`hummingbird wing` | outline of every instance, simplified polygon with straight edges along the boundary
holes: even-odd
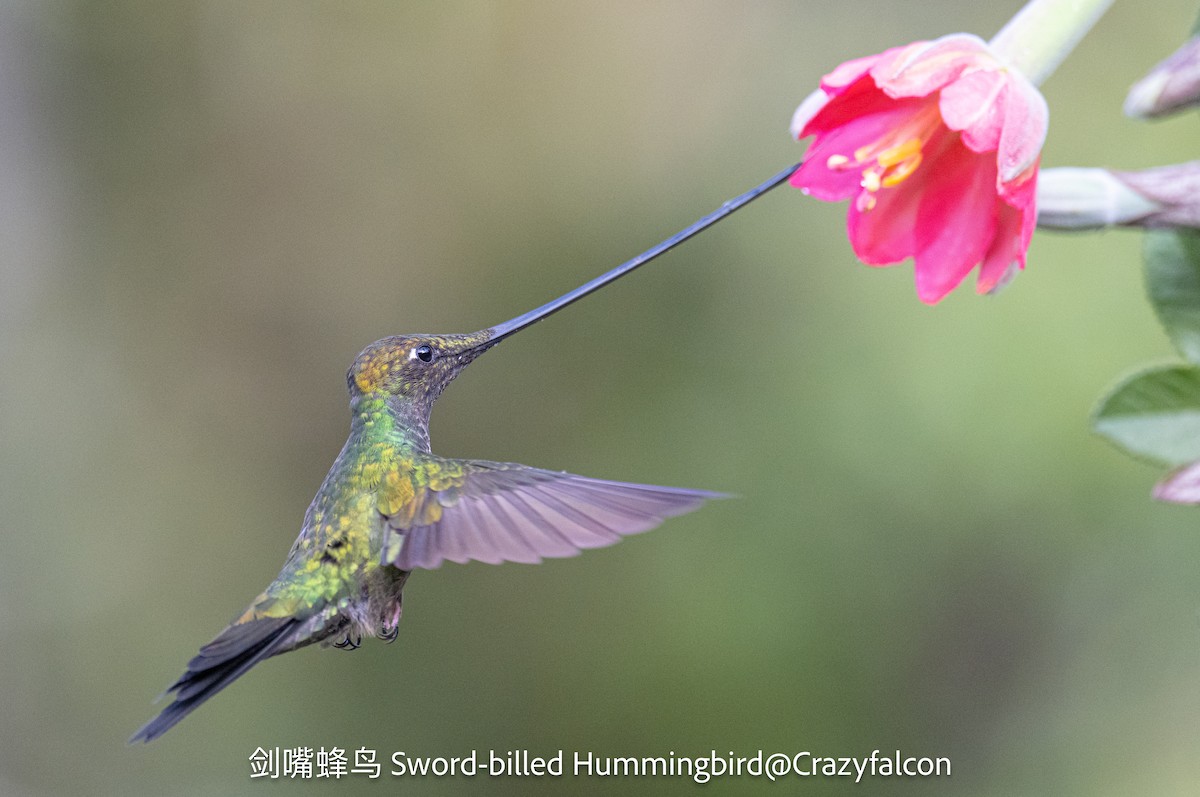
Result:
[[[384,515],[386,534],[382,560],[402,570],[438,568],[444,560],[462,563],[472,560],[493,564],[504,562],[538,563],[544,558],[570,557],[585,549],[612,545],[623,536],[650,530],[667,518],[695,510],[707,500],[726,496],[707,491],[607,481],[513,464],[480,461],[445,460],[446,468],[404,503],[404,510]]]

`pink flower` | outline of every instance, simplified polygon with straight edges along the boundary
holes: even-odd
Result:
[[[1200,504],[1200,462],[1193,462],[1174,471],[1157,484],[1153,491],[1153,497],[1158,500],[1182,504]]]
[[[824,201],[852,200],[848,213],[848,234],[857,257],[871,266],[889,265],[913,257],[917,294],[924,303],[936,304],[979,264],[978,292],[994,291],[1022,268],[1036,220],[1035,192],[1040,152],[1047,131],[1048,111],[1043,97],[1026,78],[1002,64],[979,37],[956,33],[931,42],[920,42],[844,63],[822,79],[821,87],[797,109],[791,128],[797,138],[815,136],[802,165],[791,178],[791,184]]]

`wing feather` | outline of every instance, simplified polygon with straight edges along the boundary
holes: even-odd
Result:
[[[544,558],[559,558],[577,555],[579,551],[564,535],[554,528],[532,520],[516,505],[520,498],[507,493],[496,493],[490,497],[508,521],[511,528],[525,540],[538,557],[537,562]]]
[[[509,551],[511,561],[523,563],[537,563],[541,561],[537,545],[531,542],[523,529],[511,519],[507,510],[500,500],[500,496],[496,494],[483,496],[479,499],[485,510],[482,514],[489,516],[496,527],[496,534],[505,536],[512,542]]]
[[[551,489],[543,485],[536,489],[535,493],[544,518],[548,515],[554,518],[552,522],[555,528],[561,529],[572,542],[583,548],[601,547],[617,542],[621,535],[615,528],[626,528],[628,534],[634,530],[632,526],[622,525],[610,520],[606,523],[597,519],[599,514],[593,506],[580,502],[568,503],[557,497]]]
[[[607,481],[513,464],[478,461],[460,461],[462,477],[441,484],[441,491],[426,487],[423,494],[416,496],[418,511],[385,516],[387,542],[384,547],[386,562],[404,570],[438,568],[445,560],[462,563],[472,560],[495,564],[506,561],[527,563],[579,554],[580,550],[611,545],[623,536],[653,529],[667,518],[695,510],[707,500],[725,496],[706,491]],[[424,511],[433,501],[440,505],[440,517]]]

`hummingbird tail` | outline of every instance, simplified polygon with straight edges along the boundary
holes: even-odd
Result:
[[[166,690],[166,694],[173,693],[173,701],[160,714],[137,731],[130,739],[130,743],[149,742],[163,734],[208,699],[227,686],[264,658],[294,648],[292,632],[300,622],[296,617],[257,619],[231,626],[202,648],[197,656],[189,661],[186,672]]]

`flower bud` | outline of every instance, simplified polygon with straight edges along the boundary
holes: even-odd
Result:
[[[1192,38],[1132,87],[1125,101],[1124,110],[1126,115],[1136,118],[1150,118],[1165,115],[1200,102],[1200,35]]]
[[[1096,229],[1115,225],[1132,224],[1161,208],[1126,185],[1111,172],[1100,168],[1051,168],[1042,170],[1038,190],[1038,227],[1053,229]]]
[[[1135,226],[1149,228],[1200,228],[1200,161],[1185,163],[1132,172],[1113,171],[1097,168],[1056,168],[1043,170],[1038,187],[1038,227],[1051,229],[1094,229],[1111,226]]]
[[[1182,504],[1200,504],[1200,462],[1193,462],[1171,473],[1157,484],[1153,491],[1153,497],[1161,501]]]

